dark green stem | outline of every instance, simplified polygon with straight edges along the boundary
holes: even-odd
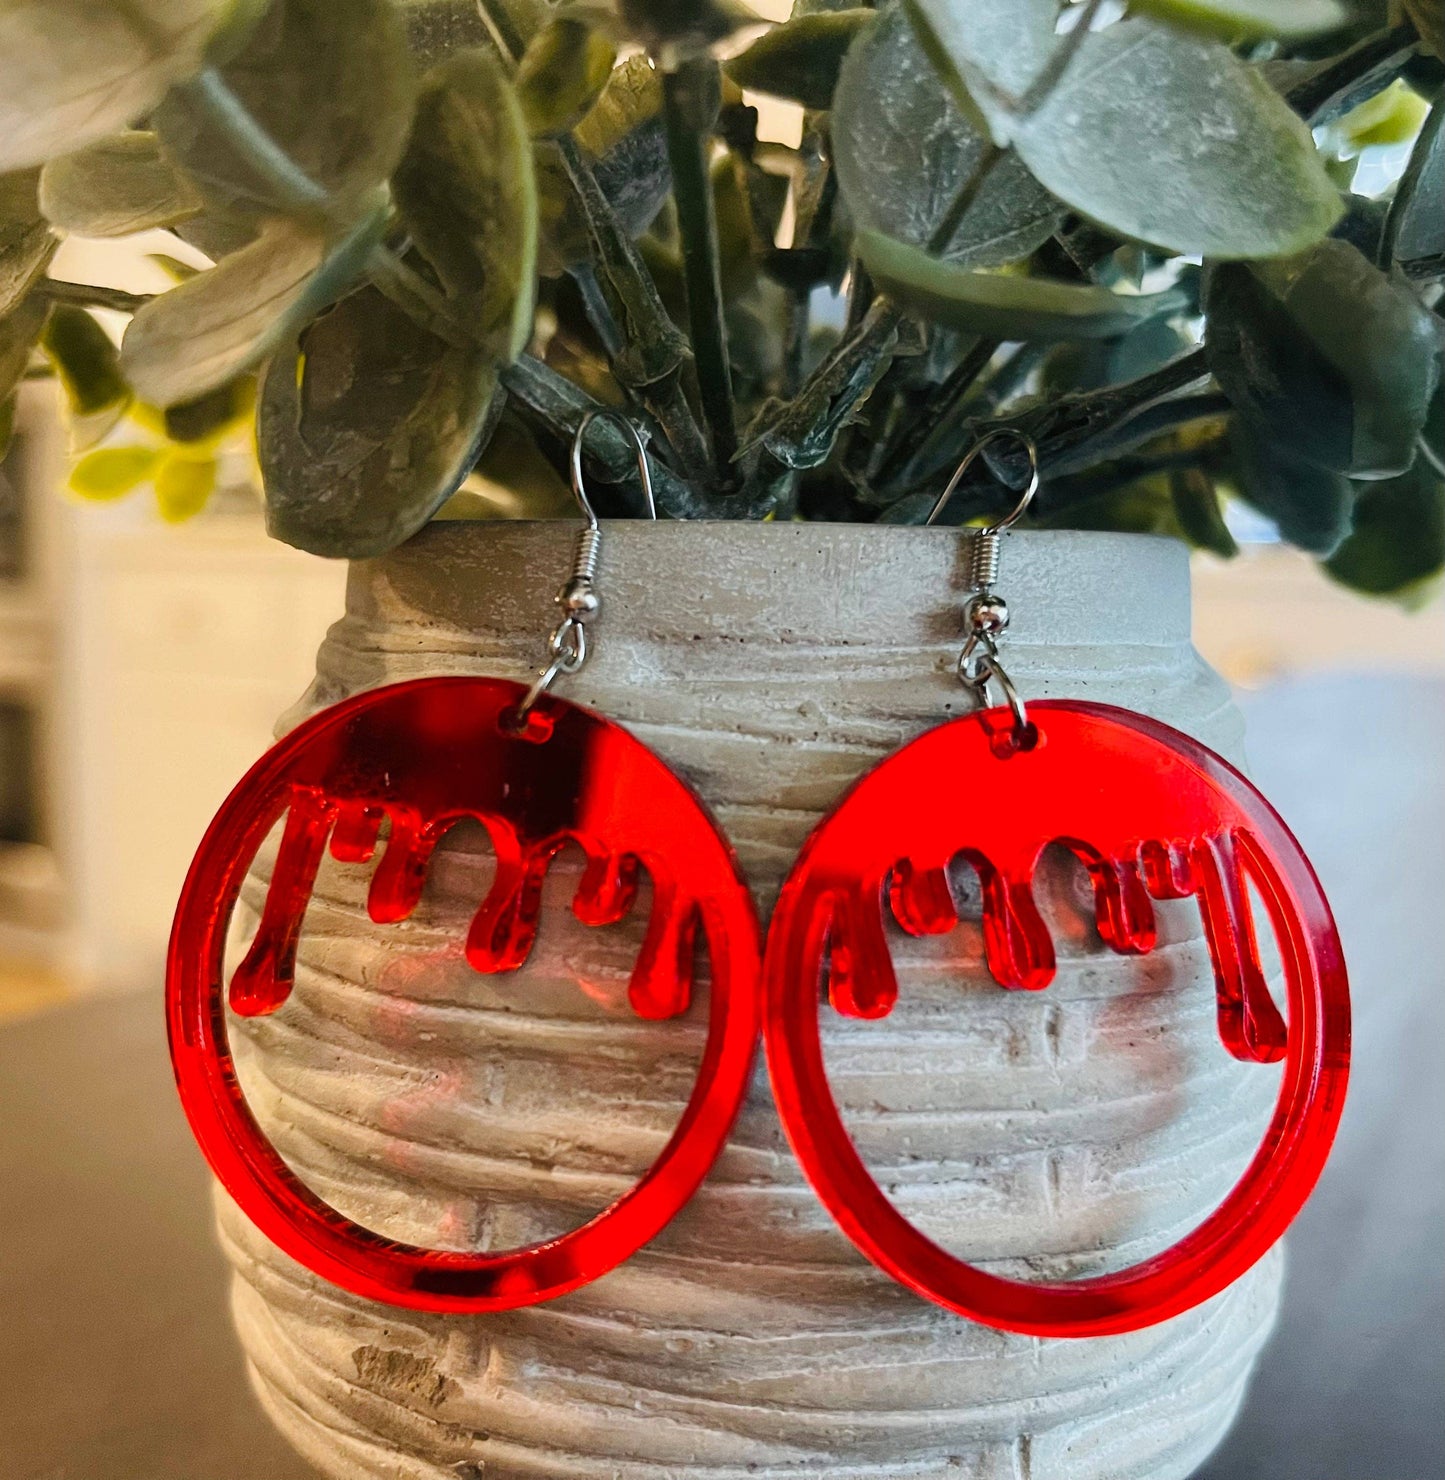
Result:
[[[157,295],[133,293],[114,288],[84,284],[53,278],[42,278],[35,284],[34,291],[54,302],[65,303],[88,308],[98,308],[133,314]]]
[[[663,73],[664,121],[682,251],[685,294],[700,401],[721,483],[725,488],[733,485],[737,440],[722,287],[718,236],[708,157],[708,142],[720,108],[720,73],[716,62],[704,56],[681,61],[676,70]]]
[[[1087,0],[1076,23],[1054,49],[1044,67],[1028,86],[1015,111],[1019,115],[1025,117],[1037,111],[1058,85],[1081,48],[1102,5],[1102,0]]]

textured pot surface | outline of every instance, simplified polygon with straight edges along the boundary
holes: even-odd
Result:
[[[761,1064],[733,1142],[699,1195],[658,1240],[598,1284],[545,1306],[487,1317],[441,1318],[372,1305],[322,1284],[270,1246],[222,1197],[219,1221],[235,1271],[235,1314],[262,1401],[293,1442],[331,1477],[508,1477],[986,1477],[995,1480],[1185,1477],[1227,1428],[1278,1303],[1279,1251],[1223,1296],[1162,1326],[1124,1337],[1076,1341],[1011,1336],[959,1319],[901,1290],[857,1255],[803,1182],[780,1131]],[[231,1023],[247,1093],[277,1147],[312,1186],[357,1220],[391,1235],[445,1247],[510,1247],[576,1226],[630,1184],[663,1146],[690,1089],[705,1026],[705,999],[684,1020],[648,1025],[627,1013],[622,993],[646,912],[602,930],[580,926],[566,909],[578,871],[564,856],[549,877],[538,949],[517,975],[481,977],[462,958],[466,926],[492,871],[483,833],[458,829],[434,865],[421,910],[404,925],[373,926],[362,907],[369,868],[327,865],[312,897],[293,999],[273,1018]],[[1277,1086],[1277,1070],[1234,1062],[1218,1042],[1209,961],[1191,900],[1160,906],[1161,944],[1149,957],[1116,957],[1095,936],[1082,870],[1061,861],[1041,876],[1040,898],[1060,952],[1058,979],[1042,994],[1002,992],[983,972],[973,875],[958,868],[962,923],[950,936],[894,940],[903,995],[886,1020],[826,1019],[825,1048],[835,1093],[865,1158],[907,1216],[956,1253],[1019,1277],[1069,1276],[1124,1266],[1174,1240],[1218,1201],[1255,1149]],[[594,660],[559,692],[623,722],[695,785],[727,831],[765,912],[812,824],[874,760],[972,702],[953,676],[962,627],[963,540],[956,531],[850,525],[609,525]],[[1241,727],[1223,686],[1190,647],[1186,551],[1154,537],[1024,532],[1006,542],[1001,586],[1015,612],[1005,657],[1024,694],[1110,701],[1159,717],[1238,759]],[[574,532],[567,524],[436,525],[395,554],[353,568],[346,613],[320,651],[318,680],[288,722],[360,688],[441,672],[528,677],[539,659]],[[252,910],[262,901],[271,855],[262,853],[247,890]]]

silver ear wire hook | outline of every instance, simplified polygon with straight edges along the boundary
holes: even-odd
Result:
[[[1025,703],[999,660],[998,641],[1009,625],[1009,609],[1004,599],[994,591],[1000,565],[1002,536],[1020,519],[1032,502],[1041,482],[1037,448],[1030,437],[1011,428],[997,428],[981,439],[967,452],[929,514],[927,525],[934,524],[975,459],[991,442],[1010,437],[1023,446],[1031,468],[1028,482],[1011,511],[1004,518],[984,528],[970,532],[967,583],[973,593],[964,610],[970,631],[957,663],[959,680],[969,687],[987,708],[989,680],[996,680],[1014,719],[1015,744],[1024,745],[1031,733]]]
[[[636,451],[638,473],[650,520],[657,521],[656,503],[645,444],[632,420],[612,408],[594,407],[584,415],[573,438],[570,454],[571,490],[586,522],[577,539],[571,574],[554,599],[563,611],[563,619],[548,637],[548,657],[514,715],[518,727],[523,726],[533,707],[559,676],[577,674],[590,656],[586,627],[598,616],[602,605],[595,585],[602,544],[602,527],[586,492],[583,458],[585,433],[595,420],[610,420],[622,429]]]

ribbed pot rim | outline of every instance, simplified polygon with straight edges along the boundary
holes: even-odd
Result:
[[[792,522],[603,520],[603,551],[599,580],[604,602],[603,631],[685,635],[695,639],[776,640],[792,635],[849,645],[885,646],[896,640],[946,643],[959,634],[961,606],[967,595],[966,529]],[[1005,536],[998,586],[1012,610],[1011,643],[1076,645],[1187,644],[1190,634],[1188,549],[1170,537],[1123,532],[1018,530]],[[556,617],[553,597],[569,569],[578,521],[437,521],[394,552],[355,566],[349,605],[353,612],[367,608],[369,591],[379,579],[410,608],[463,630],[539,624]]]

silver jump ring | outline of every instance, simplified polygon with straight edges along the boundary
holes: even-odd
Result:
[[[987,708],[988,704],[987,686],[990,679],[996,679],[1003,692],[1005,701],[1013,717],[1015,745],[1024,746],[1031,732],[1031,724],[1028,717],[1026,704],[995,654],[985,654],[979,660],[975,668],[976,677],[975,686]]]

